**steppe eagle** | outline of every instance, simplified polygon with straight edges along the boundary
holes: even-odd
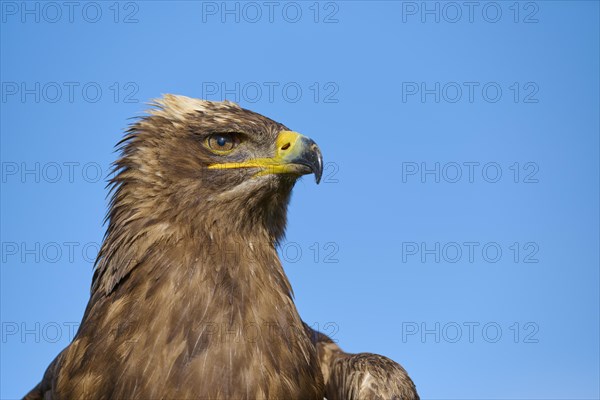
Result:
[[[40,383],[24,398],[29,399],[289,399],[419,399],[414,384],[400,365],[385,357],[369,353],[349,354],[342,351],[331,339],[304,324],[294,304],[291,288],[275,248],[284,234],[287,208],[292,189],[299,175],[314,173],[318,184],[324,168],[321,153],[315,142],[272,120],[227,101],[213,102],[168,94],[155,102],[150,113],[133,124],[118,146],[122,155],[115,163],[115,174],[109,184],[112,195],[107,217],[108,228],[96,262],[90,298],[79,329],[71,344],[52,361]]]

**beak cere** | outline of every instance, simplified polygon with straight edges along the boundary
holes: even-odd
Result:
[[[275,174],[285,174],[302,175],[314,173],[317,185],[321,179],[323,171],[323,160],[321,152],[317,145],[313,140],[298,133],[290,131],[281,131],[277,137],[275,155],[269,158],[257,158],[239,162],[231,162],[208,165],[208,169],[254,168],[259,170],[255,176]]]

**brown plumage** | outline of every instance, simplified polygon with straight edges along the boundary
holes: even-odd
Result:
[[[115,162],[116,176],[111,182],[112,199],[107,217],[108,229],[96,263],[90,299],[80,327],[72,343],[50,364],[42,380],[25,399],[323,399],[419,399],[413,384],[402,367],[387,358],[371,354],[350,355],[342,352],[330,339],[304,325],[293,303],[292,291],[275,248],[284,233],[287,207],[295,180],[301,175],[314,172],[318,180],[322,172],[322,160],[317,144],[278,123],[229,102],[218,103],[168,95],[157,101],[150,114],[132,125],[120,146],[122,157]]]

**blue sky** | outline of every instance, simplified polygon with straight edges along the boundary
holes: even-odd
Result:
[[[94,256],[104,232],[102,222],[106,208],[104,181],[114,157],[113,148],[132,117],[142,115],[147,101],[168,92],[221,101],[224,97],[268,116],[314,139],[320,145],[327,165],[321,186],[306,178],[296,184],[282,256],[303,320],[333,336],[346,351],[382,353],[403,364],[425,399],[599,399],[599,3],[594,1],[464,2],[216,2],[174,1],[41,3],[1,1],[1,246],[1,399],[18,398],[38,382],[50,361],[68,344],[87,303]]]

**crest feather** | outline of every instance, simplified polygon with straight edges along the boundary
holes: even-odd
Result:
[[[166,94],[163,97],[152,100],[150,104],[153,108],[147,112],[152,115],[165,117],[169,119],[177,119],[181,120],[185,119],[188,114],[198,112],[212,112],[225,109],[242,109],[238,104],[227,100],[223,101],[213,101],[198,99],[180,95]]]

